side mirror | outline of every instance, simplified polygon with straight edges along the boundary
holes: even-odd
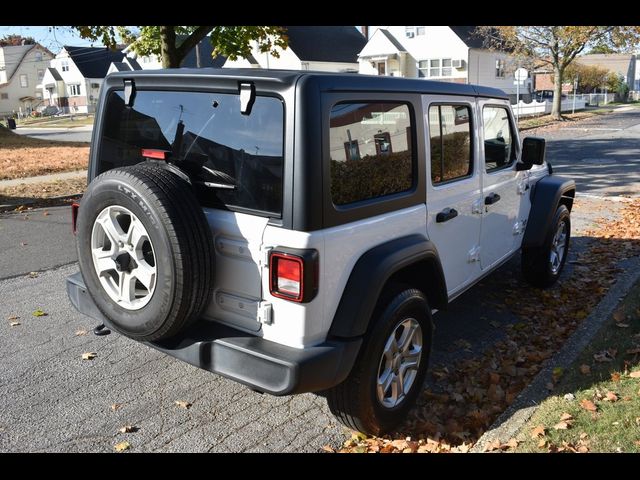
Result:
[[[516,164],[517,170],[527,170],[531,169],[533,165],[542,165],[545,160],[545,156],[546,142],[544,138],[534,137],[528,137],[523,140],[522,148],[521,163]]]

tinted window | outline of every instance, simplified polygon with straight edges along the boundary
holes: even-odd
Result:
[[[125,107],[123,92],[117,91],[110,94],[106,108],[99,161],[100,172],[119,166],[132,165],[145,160],[140,153],[142,149],[165,149],[171,157],[194,178],[199,199],[206,206],[226,205],[277,214],[281,214],[282,202],[283,148],[283,104],[278,98],[257,96],[250,115],[242,115],[240,111],[240,96],[232,94],[193,92],[137,91],[133,108]],[[204,187],[204,182],[211,184],[233,184],[230,189]]]
[[[413,184],[413,158],[411,140],[411,131],[413,127],[408,105],[399,103],[339,103],[332,108],[330,122],[331,193],[334,204],[341,205],[409,190]]]
[[[429,120],[431,159],[431,180],[434,185],[447,181],[469,176],[472,172],[471,135],[471,112],[469,106],[451,105],[430,106],[429,113]]]
[[[516,154],[513,142],[508,113],[507,109],[499,107],[483,107],[483,114],[484,143],[485,151],[485,167],[487,171],[491,171],[510,166],[515,158]]]

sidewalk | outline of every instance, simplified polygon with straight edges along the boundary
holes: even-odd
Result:
[[[86,178],[87,174],[87,170],[77,170],[79,171],[63,172],[45,175],[7,180],[0,180],[0,189],[8,187],[11,187],[23,184],[32,184],[62,180],[66,180],[78,178]]]

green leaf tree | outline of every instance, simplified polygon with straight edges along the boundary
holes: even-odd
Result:
[[[596,46],[600,48],[606,46],[615,51],[631,50],[637,45],[640,38],[640,27],[636,26],[483,26],[476,29],[476,34],[484,38],[484,43],[486,47],[510,52],[514,55],[530,57],[536,61],[539,66],[547,65],[552,68],[554,75],[554,97],[551,115],[557,120],[561,120],[561,96],[562,84],[566,69],[580,53],[589,47]]]
[[[201,40],[208,36],[212,44],[214,56],[223,55],[232,60],[250,55],[252,48],[252,42],[257,42],[259,52],[268,52],[275,57],[279,57],[278,48],[287,48],[288,39],[283,28],[276,26],[142,26],[134,27],[108,26],[74,26],[82,38],[89,39],[95,41],[99,40],[106,46],[113,49],[118,45],[118,38],[130,45],[133,50],[140,55],[147,55],[154,54],[160,57],[164,68],[178,68],[185,57]]]

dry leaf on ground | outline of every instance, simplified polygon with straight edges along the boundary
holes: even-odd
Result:
[[[618,396],[613,392],[609,391],[606,394],[605,399],[606,401],[615,402],[618,400]]]
[[[31,314],[36,317],[47,316],[48,314],[41,309],[37,309]]]
[[[588,411],[595,412],[597,411],[597,406],[591,401],[587,399],[584,399],[580,401],[580,406],[584,409]]]
[[[125,425],[118,430],[119,433],[134,433],[138,431],[139,429],[139,427],[131,425]]]
[[[640,378],[640,371],[635,371],[633,372],[632,372],[628,375],[632,378]]]
[[[82,354],[82,359],[85,360],[91,360],[97,357],[97,353],[95,352],[86,352]]]
[[[123,404],[115,403],[110,406],[110,407],[112,411],[115,411],[121,408]]]
[[[567,413],[563,413],[560,418],[561,421],[569,421],[573,420],[573,416],[571,414]]]
[[[536,439],[534,438],[543,437],[545,434],[546,428],[543,426],[538,426],[533,429],[531,434],[531,438]]]
[[[552,427],[557,430],[565,430],[569,428],[570,427],[570,423],[566,421],[562,421],[558,423]]]
[[[127,441],[123,441],[118,443],[114,446],[114,450],[117,452],[121,452],[127,450],[131,448],[131,444]]]
[[[322,448],[322,450],[328,453],[335,453],[335,451],[332,447],[328,445],[324,445]]]
[[[81,330],[77,330],[74,335],[77,336],[82,336],[87,335],[88,331],[84,329],[79,329]]]
[[[10,321],[10,326],[13,327],[21,325],[21,323],[17,321],[12,321],[11,323]]]
[[[621,377],[620,373],[614,372],[615,373],[611,373],[611,380],[614,382],[619,382]]]
[[[175,403],[178,407],[186,409],[189,409],[192,405],[192,404],[186,401],[180,400],[176,401],[175,402]]]
[[[584,364],[579,367],[580,371],[582,374],[587,375],[591,373],[591,370],[589,365]]]

